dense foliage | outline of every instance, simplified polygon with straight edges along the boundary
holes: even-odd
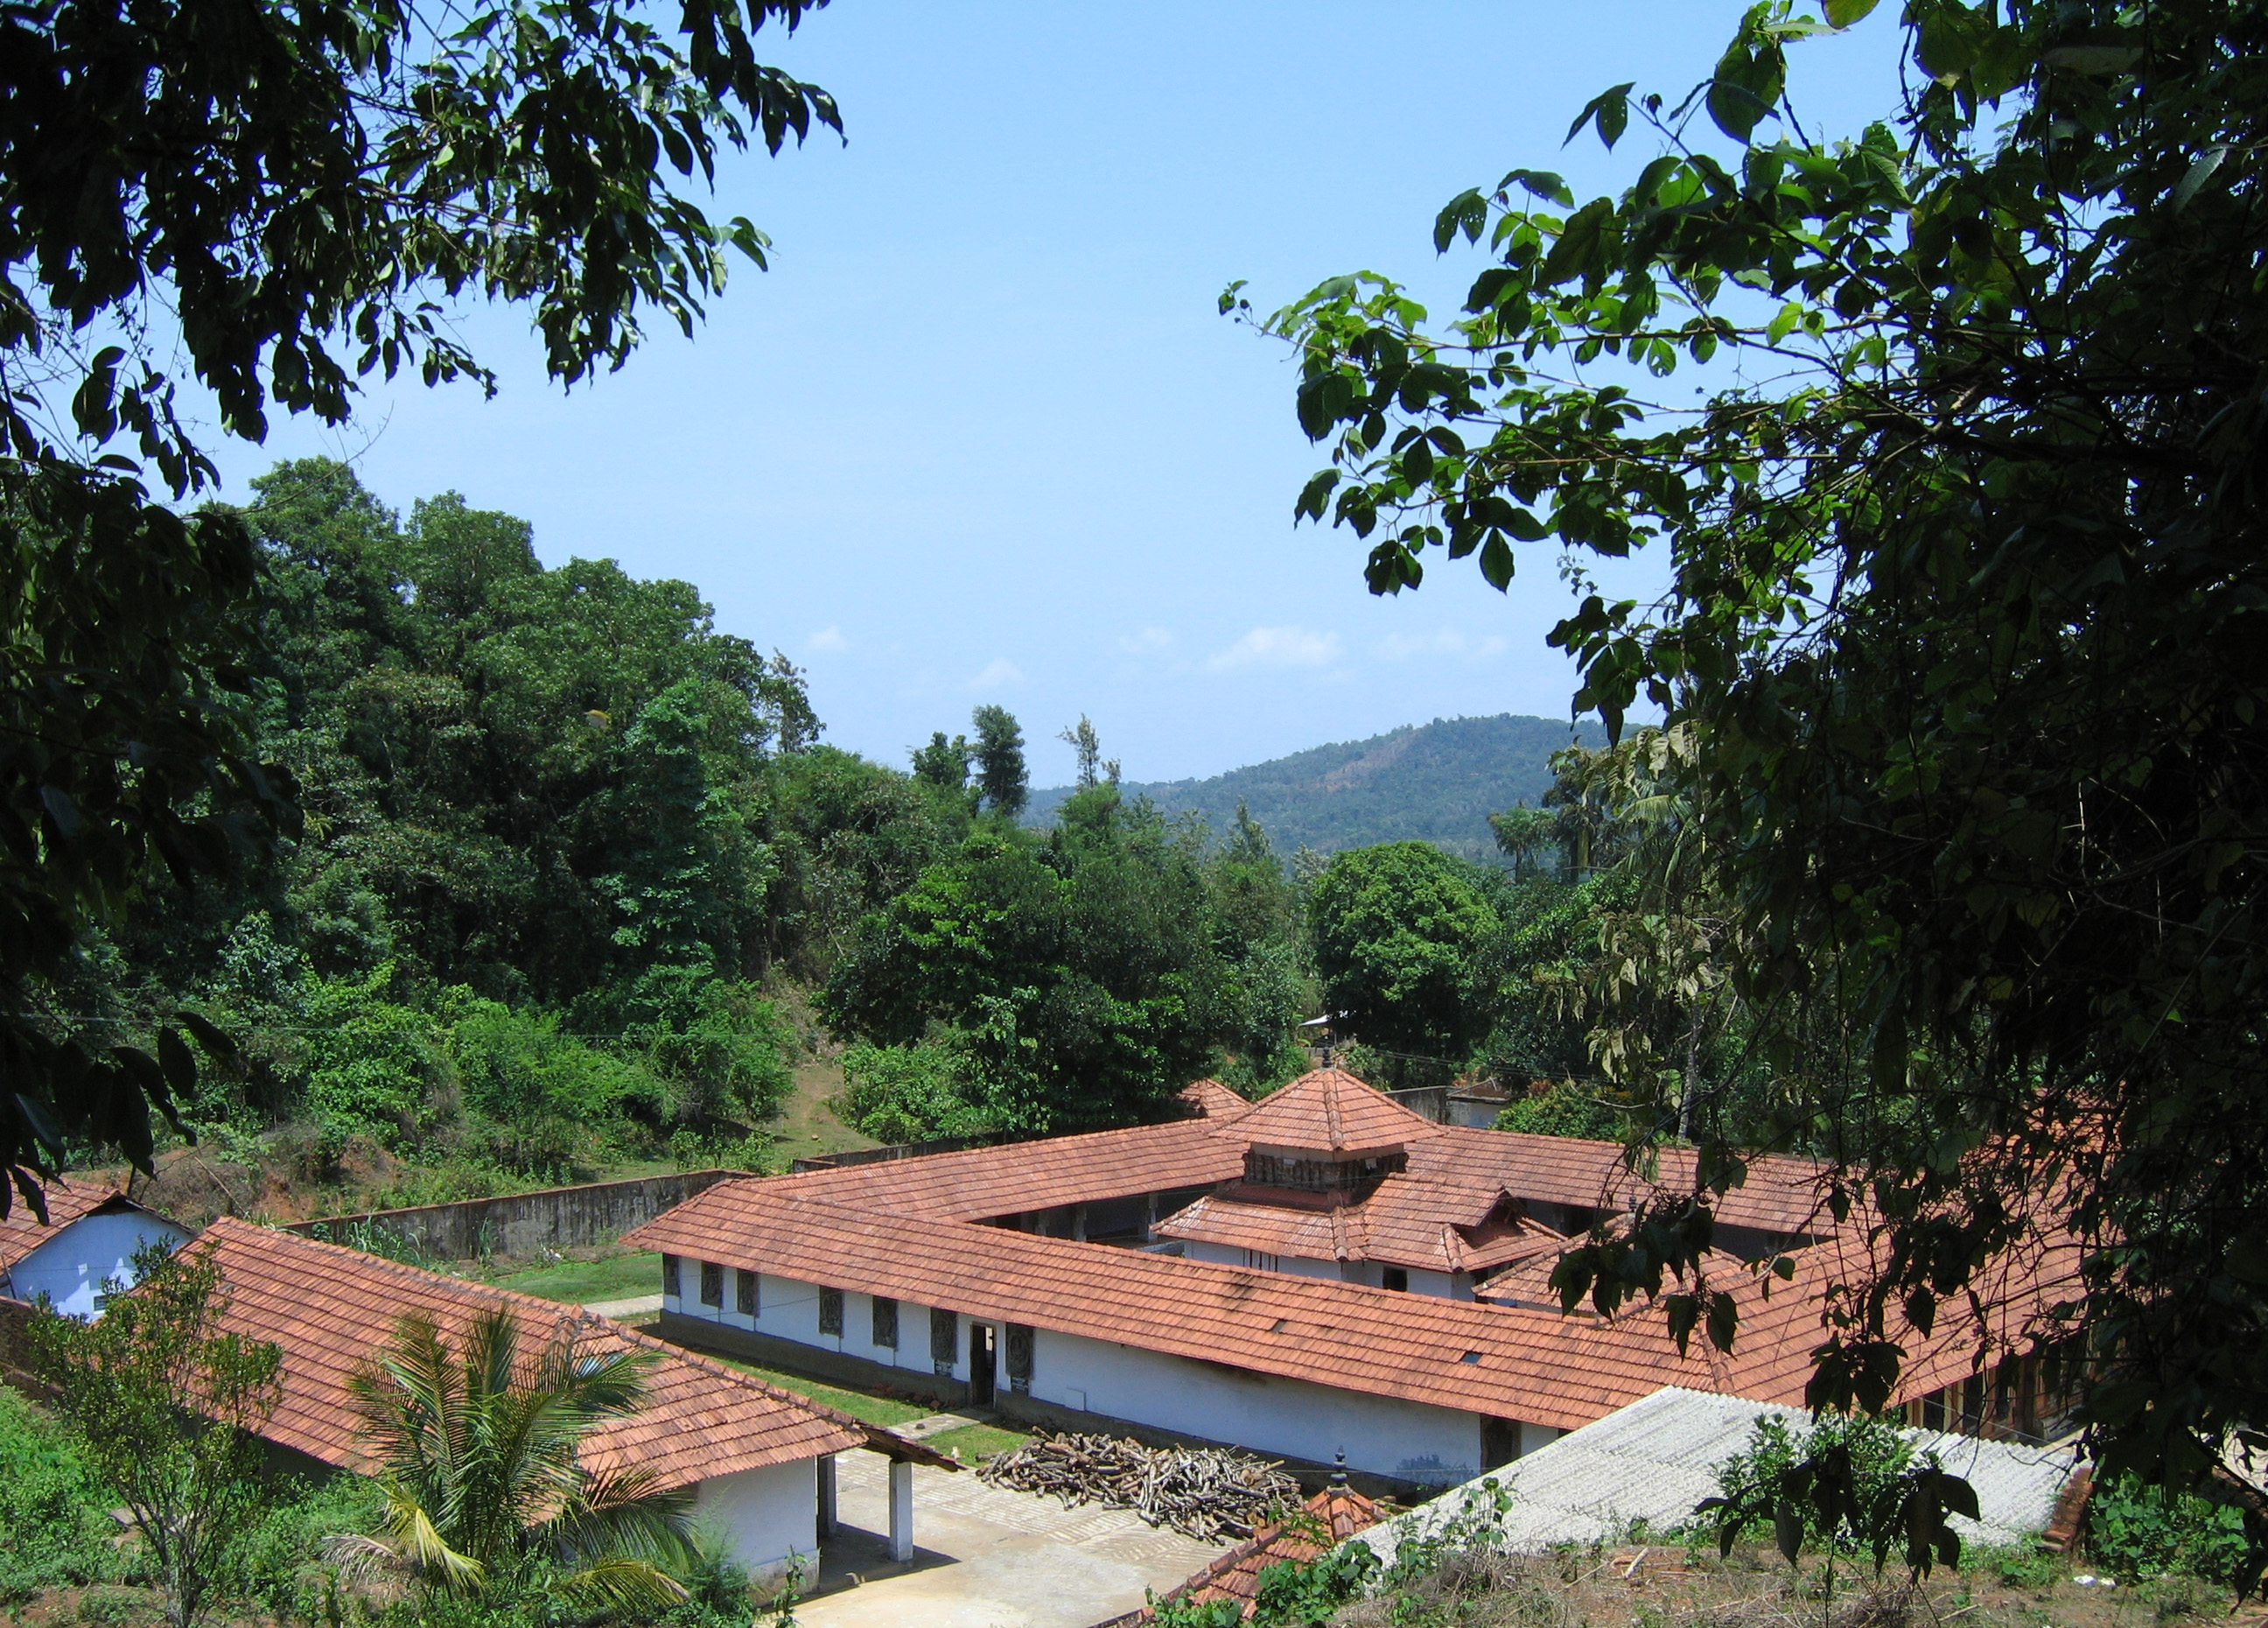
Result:
[[[12,1389],[0,1387],[0,1603],[13,1609],[43,1589],[83,1586],[110,1580],[122,1571],[107,1497],[78,1455],[67,1432]]]
[[[1786,96],[1786,52],[1826,30],[1773,0],[1751,8],[1714,70],[1681,103],[1616,85],[1579,114],[1610,147],[1636,124],[1654,141],[1624,193],[1579,203],[1557,177],[1524,167],[1447,205],[1435,238],[1489,245],[1462,315],[1439,330],[1396,289],[1368,276],[1328,283],[1271,322],[1301,348],[1300,421],[1334,455],[1298,502],[1368,538],[1373,589],[1415,587],[1436,548],[1505,585],[1522,540],[1613,556],[1660,537],[1675,564],[1670,598],[1653,609],[1591,596],[1552,637],[1583,663],[1581,704],[1616,723],[1642,694],[1695,733],[1678,779],[1742,947],[1730,976],[1786,1064],[1831,1042],[1849,1066],[1781,1069],[1797,1114],[1845,1126],[1846,1190],[1869,1187],[1890,1227],[1882,1268],[1846,1283],[1812,1392],[1820,1402],[1879,1403],[1902,1360],[1884,1314],[1901,1301],[1926,1327],[1992,1256],[2069,1228],[2093,1249],[2066,1332],[2098,1357],[2087,1412],[2108,1462],[2249,1505],[2256,1564],[2268,1559],[2268,1500],[2215,1467],[2268,1413],[2268,1085],[2263,1072],[2263,646],[2249,620],[2261,599],[2261,154],[2268,10],[2254,0],[1907,1],[1908,99],[1852,141],[1817,142]],[[1723,353],[1741,364],[1671,409],[1647,382]],[[1709,1181],[1737,1181],[1743,1136],[1710,1130]],[[1867,14],[1874,0],[1828,0],[1829,28]]]
[[[247,726],[256,549],[238,516],[167,507],[211,483],[214,467],[188,427],[214,410],[223,433],[260,440],[271,407],[346,420],[359,375],[494,380],[457,338],[446,302],[468,292],[530,308],[553,376],[570,382],[625,360],[652,310],[688,331],[725,280],[728,245],[762,264],[764,239],[747,220],[713,225],[681,185],[756,133],[770,151],[840,119],[827,93],[755,61],[750,37],[772,17],[792,28],[811,0],[698,5],[657,28],[637,5],[541,4],[483,11],[440,31],[396,0],[323,0],[284,9],[248,0],[165,0],[134,9],[34,0],[0,9],[0,1062],[12,1086],[0,1107],[0,1167],[36,1167],[64,1157],[66,1136],[88,1136],[148,1165],[150,1112],[196,1084],[195,1037],[210,1056],[227,1047],[194,1020],[158,1027],[153,1044],[95,1045],[59,1020],[55,996],[88,926],[119,919],[143,874],[160,865],[178,885],[228,875],[298,825],[289,775],[258,751]]]
[[[1403,842],[1351,851],[1336,858],[1316,881],[1310,905],[1316,961],[1329,1011],[1373,1048],[1432,1058],[1460,1057],[1470,1048],[1481,1008],[1469,984],[1484,946],[1501,930],[1496,913],[1454,859],[1426,843]]]
[[[666,1137],[673,1126],[759,1123],[785,1091],[793,1034],[761,983],[776,968],[811,976],[871,902],[902,887],[966,827],[967,810],[890,771],[823,747],[797,670],[709,627],[708,610],[688,584],[634,580],[608,561],[541,567],[525,523],[446,497],[416,505],[404,524],[337,465],[314,460],[278,467],[242,519],[259,541],[261,655],[250,677],[257,744],[293,772],[306,828],[225,888],[151,888],[110,932],[89,932],[61,983],[72,1032],[98,1045],[131,1040],[188,1010],[233,1040],[240,1067],[205,1072],[185,1107],[207,1126],[301,1126],[320,1164],[358,1137],[419,1159],[460,1158],[526,1175],[559,1175]]]
[[[1146,803],[1126,804],[1115,783],[1097,782],[1064,805],[1057,825],[1043,835],[992,818],[869,919],[828,981],[821,1006],[837,1031],[902,1053],[895,1062],[869,1049],[852,1056],[850,1109],[871,1130],[1066,1131],[1167,1116],[1171,1094],[1207,1070],[1233,1044],[1248,1078],[1282,1079],[1288,1036],[1308,1001],[1292,890],[1260,831],[1247,821],[1223,851],[1209,856],[1202,826],[1168,822]]]
[[[2088,1547],[2090,1557],[2126,1581],[2143,1580],[2168,1574],[2191,1575],[2225,1584],[2236,1583],[2244,1572],[2248,1541],[2242,1511],[2231,1506],[2148,1484],[2130,1474],[2110,1479],[2095,1490],[2088,1507]]]

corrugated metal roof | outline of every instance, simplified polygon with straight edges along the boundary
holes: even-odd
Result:
[[[1613,1541],[1641,1520],[1659,1529],[1683,1525],[1700,1501],[1719,1492],[1714,1468],[1745,1447],[1758,1419],[1777,1415],[1800,1427],[1808,1420],[1802,1411],[1668,1386],[1361,1536],[1389,1562],[1402,1541],[1432,1534],[1488,1506],[1492,1485],[1510,1492],[1511,1506],[1498,1520],[1506,1551],[1535,1551],[1557,1543]],[[1965,1542],[2011,1543],[2044,1529],[2076,1460],[2073,1448],[2036,1448],[1925,1431],[1909,1431],[1918,1448],[1935,1451],[1947,1469],[1967,1478],[1978,1495],[1982,1521],[1955,1521]]]

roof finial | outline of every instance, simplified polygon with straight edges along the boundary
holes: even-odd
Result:
[[[1337,1488],[1345,1488],[1348,1484],[1346,1468],[1346,1455],[1342,1447],[1336,1452],[1335,1457],[1335,1470],[1331,1478],[1331,1485]]]

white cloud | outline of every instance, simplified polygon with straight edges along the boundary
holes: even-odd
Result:
[[[1121,636],[1117,642],[1120,649],[1127,654],[1142,654],[1163,650],[1174,645],[1174,636],[1168,630],[1148,626],[1131,635]]]
[[[807,649],[814,652],[831,652],[843,651],[848,648],[848,642],[836,623],[811,633],[806,641]]]
[[[968,682],[966,688],[973,691],[996,688],[1021,682],[1025,676],[1020,668],[1005,658],[997,658]]]
[[[1337,633],[1287,627],[1255,628],[1205,663],[1210,671],[1221,672],[1249,668],[1285,669],[1324,667],[1336,661],[1343,652],[1343,645]]]
[[[1491,659],[1509,648],[1508,641],[1501,636],[1470,637],[1457,629],[1447,628],[1423,634],[1393,633],[1379,644],[1378,653],[1384,659],[1399,661],[1432,657],[1462,658],[1477,660]]]

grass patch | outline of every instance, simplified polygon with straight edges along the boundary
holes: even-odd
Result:
[[[943,1432],[927,1439],[925,1445],[954,1455],[966,1465],[975,1465],[1002,1453],[1021,1447],[1030,1439],[1026,1433],[984,1425],[975,1425]]]
[[[796,1374],[770,1368],[704,1351],[702,1355],[865,1421],[887,1427],[925,1417],[938,1410],[930,1404],[845,1389],[815,1381]]]
[[[652,1295],[660,1293],[660,1256],[650,1253],[632,1253],[587,1262],[571,1261],[519,1272],[493,1280],[497,1286],[549,1300],[571,1303],[603,1302]]]

